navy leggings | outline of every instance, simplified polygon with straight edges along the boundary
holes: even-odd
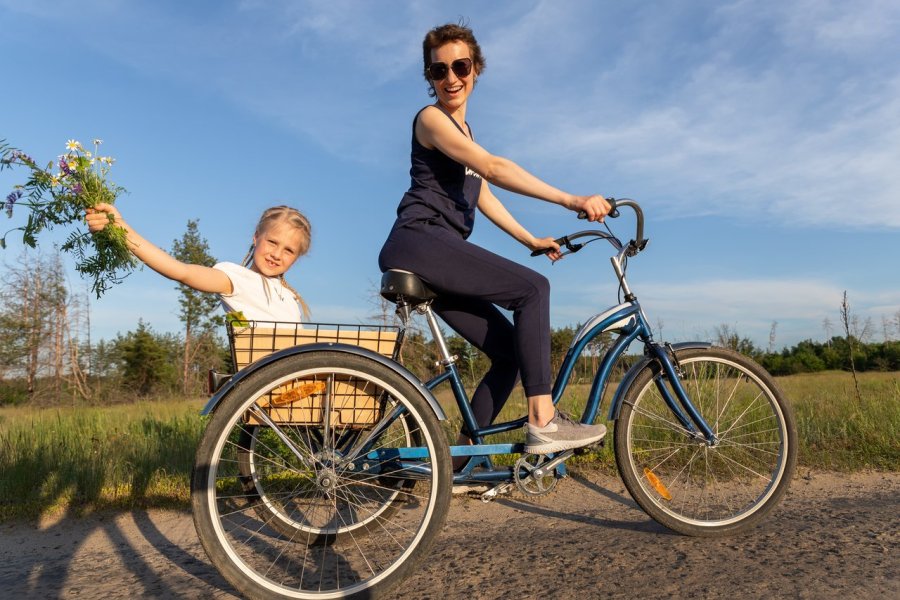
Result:
[[[549,283],[545,277],[519,264],[494,254],[461,238],[459,234],[437,224],[415,223],[392,230],[379,256],[380,270],[401,269],[418,274],[439,296],[431,306],[448,325],[489,358],[491,366],[472,396],[471,403],[477,424],[482,427],[490,424],[496,418],[518,380],[520,370],[526,396],[549,394],[551,390],[549,300]],[[513,325],[496,306],[513,311]]]

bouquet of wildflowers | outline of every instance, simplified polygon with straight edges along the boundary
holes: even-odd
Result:
[[[40,232],[53,226],[84,222],[85,209],[101,203],[114,203],[118,195],[126,191],[107,180],[107,175],[114,161],[112,157],[98,155],[102,140],[94,139],[94,152],[86,150],[77,140],[69,140],[66,146],[66,153],[58,157],[57,164],[51,162],[43,169],[30,156],[0,140],[0,170],[22,166],[29,172],[29,179],[23,184],[14,186],[13,190],[5,199],[5,211],[10,218],[21,210],[28,211],[26,224],[11,229],[0,237],[0,248],[6,248],[6,236],[13,231],[21,231],[24,243],[34,249]],[[83,276],[93,278],[92,289],[98,297],[134,269],[138,263],[127,247],[124,228],[112,224],[99,232],[92,234],[83,228],[71,232],[61,249],[74,253],[76,260],[76,270]]]

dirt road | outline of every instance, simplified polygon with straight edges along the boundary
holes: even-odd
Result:
[[[585,471],[562,482],[554,494],[534,501],[512,495],[486,505],[473,498],[454,498],[447,526],[420,572],[397,589],[396,598],[468,599],[595,598],[842,598],[900,598],[900,474],[810,474],[801,469],[784,504],[760,526],[748,534],[715,541],[675,535],[648,519],[632,502],[617,479]],[[152,511],[74,519],[61,518],[41,525],[9,524],[0,527],[0,598],[236,598],[232,589],[207,562],[188,513]]]

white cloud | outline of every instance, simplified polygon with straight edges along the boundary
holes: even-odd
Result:
[[[895,57],[900,49],[895,33],[900,9],[885,3],[782,3],[735,2],[694,23],[704,33],[678,32],[678,16],[670,11],[634,12],[637,21],[624,26],[631,36],[621,45],[595,46],[596,56],[568,62],[569,46],[590,51],[591,19],[582,14],[583,26],[566,31],[571,37],[560,54],[542,60],[515,40],[545,36],[560,23],[551,19],[525,20],[503,38],[526,55],[521,68],[503,81],[528,81],[527,102],[502,104],[506,124],[522,128],[511,135],[499,135],[514,154],[537,164],[552,162],[628,182],[646,195],[676,197],[673,210],[734,216],[758,220],[789,220],[795,224],[817,226],[900,227],[900,95],[900,74]],[[570,80],[560,87],[552,76],[555,68]]]

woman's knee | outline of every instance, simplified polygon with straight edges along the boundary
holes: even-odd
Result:
[[[548,278],[536,272],[532,272],[531,276],[528,280],[528,286],[527,301],[532,302],[536,302],[549,305],[550,291],[550,283]]]

